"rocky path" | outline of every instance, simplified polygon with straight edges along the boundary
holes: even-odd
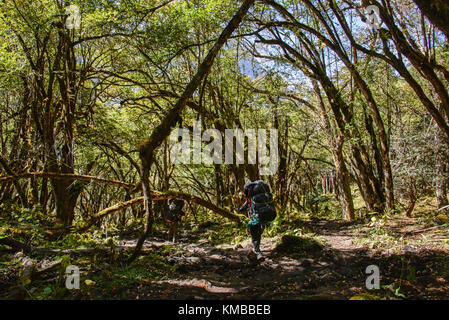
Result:
[[[189,243],[186,233],[179,243],[174,245],[156,238],[150,239],[145,243],[145,248],[155,250],[169,246],[173,248],[164,258],[166,262],[177,266],[176,276],[166,280],[145,282],[132,294],[141,299],[347,299],[366,291],[365,284],[366,277],[365,270],[368,265],[378,265],[381,269],[382,285],[386,286],[399,281],[401,289],[407,298],[415,299],[443,299],[448,297],[448,282],[444,267],[448,258],[447,251],[426,247],[410,248],[406,247],[395,253],[370,249],[360,245],[353,244],[352,225],[334,221],[322,221],[309,226],[315,234],[326,240],[329,245],[300,252],[283,253],[279,249],[280,238],[263,238],[262,251],[265,257],[264,261],[256,261],[248,240],[236,247],[229,245],[211,246],[207,241]],[[412,283],[403,279],[410,267],[414,270],[416,279]],[[131,244],[123,242],[124,247]]]

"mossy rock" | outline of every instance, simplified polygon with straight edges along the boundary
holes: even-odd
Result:
[[[324,247],[320,242],[315,239],[307,237],[303,237],[288,235],[284,235],[273,251],[278,254],[297,255],[311,255],[320,254],[324,248]]]
[[[210,221],[204,221],[206,222],[199,223],[197,226],[198,229],[201,230],[212,228],[218,225],[218,223]]]
[[[350,298],[349,300],[379,300],[379,298],[373,295],[366,293],[360,293]]]

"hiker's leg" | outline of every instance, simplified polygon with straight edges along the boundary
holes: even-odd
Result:
[[[255,252],[260,252],[260,247],[261,237],[263,229],[261,225],[257,224],[259,225],[254,225],[250,227],[250,231],[252,240],[253,246]]]
[[[169,227],[168,240],[171,241],[172,241],[174,233],[173,223],[169,223]]]
[[[172,240],[173,242],[177,242],[178,240],[178,222],[174,222],[176,223],[173,223],[173,235]]]

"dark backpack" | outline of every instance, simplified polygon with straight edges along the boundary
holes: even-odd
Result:
[[[183,213],[182,209],[184,205],[184,201],[183,200],[175,199],[169,199],[169,204],[165,206],[164,210],[161,216],[165,220],[169,222],[178,222],[181,218],[181,216],[184,216],[184,211]]]
[[[250,214],[252,219],[251,224],[268,224],[276,218],[276,211],[272,203],[273,197],[269,187],[263,180],[256,181],[245,184],[244,188],[244,192],[247,199],[249,203],[250,210]]]
[[[181,211],[183,208],[184,204],[184,200],[176,199],[170,199],[169,202],[169,207],[171,211]]]

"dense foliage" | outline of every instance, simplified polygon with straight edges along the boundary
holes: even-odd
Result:
[[[404,214],[425,213],[431,220],[441,214],[447,205],[449,120],[449,45],[443,19],[419,1],[297,0],[255,1],[206,71],[195,83],[196,87],[171,127],[160,135],[158,129],[176,109],[217,40],[243,1],[197,0],[38,0],[3,0],[0,6],[0,239],[13,239],[34,247],[55,247],[68,249],[89,243],[113,245],[122,233],[135,238],[160,233],[164,227],[159,218],[167,199],[174,196],[185,197],[188,224],[225,223],[225,229],[207,235],[210,243],[239,242],[245,237],[244,226],[227,222],[244,218],[235,214],[245,199],[242,193],[244,182],[261,178],[271,185],[279,217],[267,231],[270,236],[282,234],[304,235],[291,221],[320,218],[369,221]],[[278,162],[275,175],[261,176],[258,164],[174,164],[170,152],[173,146],[168,137],[173,127],[186,128],[192,133],[197,120],[204,129],[216,129],[224,136],[226,129],[278,129]],[[377,5],[382,23],[378,30],[368,28],[366,6]],[[80,25],[67,28],[68,5],[79,7]],[[144,191],[146,207],[140,197],[147,176],[149,187],[157,193],[152,201]],[[154,159],[145,167],[145,158],[149,151]],[[153,273],[172,271],[159,261],[162,267]],[[162,137],[160,145],[144,139]],[[448,10],[447,4],[436,1],[442,10]],[[46,290],[38,294],[45,298]]]

